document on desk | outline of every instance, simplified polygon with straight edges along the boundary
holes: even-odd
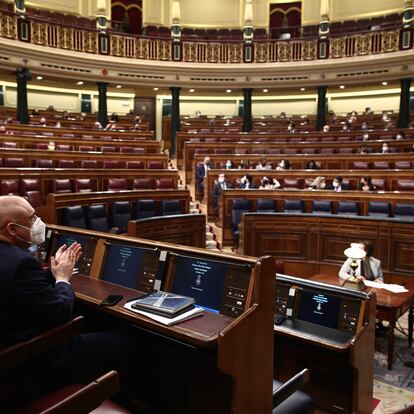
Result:
[[[136,309],[132,307],[133,302],[127,302],[124,306],[124,308],[129,310],[135,313],[145,316],[158,322],[165,325],[170,326],[186,320],[194,318],[203,314],[205,309],[198,307],[192,308],[192,309],[173,318],[169,318],[165,317],[152,313]]]
[[[408,292],[408,290],[402,286],[397,284],[389,284],[372,281],[368,280],[364,280],[364,284],[369,287],[372,287],[378,289],[384,289],[389,291],[393,293],[401,293]]]

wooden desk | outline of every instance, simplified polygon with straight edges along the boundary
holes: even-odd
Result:
[[[165,339],[172,343],[187,346],[186,366],[176,366],[179,371],[173,376],[173,380],[164,387],[157,389],[158,397],[168,402],[168,412],[176,414],[193,413],[208,414],[212,412],[219,414],[244,414],[257,413],[270,414],[272,409],[273,339],[272,327],[274,311],[274,261],[269,257],[258,260],[253,275],[255,283],[253,304],[239,318],[233,319],[206,311],[204,315],[171,327],[165,326],[123,308],[126,300],[142,295],[140,292],[89,277],[76,274],[71,280],[78,302],[99,317],[105,314],[110,315],[155,335],[152,344],[158,346]],[[148,359],[147,349],[143,348],[139,351],[144,353],[155,373],[165,384],[165,377],[171,376],[168,366],[174,365],[175,360],[167,359],[165,354],[156,355],[159,364],[163,360],[158,370],[153,368],[157,361]],[[110,294],[121,294],[125,298],[114,307],[103,307],[98,304]],[[174,401],[176,389],[186,398],[182,401]],[[184,379],[185,383],[181,383],[178,379]],[[193,346],[190,352],[188,345]]]
[[[414,284],[407,284],[407,288],[410,292],[395,294],[383,289],[367,288],[370,291],[374,292],[377,296],[377,306],[376,315],[377,319],[389,322],[390,326],[387,333],[387,353],[388,369],[392,370],[394,339],[394,329],[397,321],[404,313],[409,312],[408,321],[408,345],[412,347],[413,327]],[[343,282],[340,278],[334,275],[322,274],[318,274],[311,277],[312,280],[340,286]]]

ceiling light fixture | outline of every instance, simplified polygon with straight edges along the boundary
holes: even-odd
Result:
[[[382,84],[383,86],[387,86],[388,84],[388,82],[387,81],[383,81]]]
[[[266,93],[268,92],[268,89],[263,89],[263,92]]]
[[[190,94],[191,93],[194,93],[195,91],[195,89],[189,89]]]
[[[300,89],[301,91],[305,91],[307,89],[305,87],[301,87]]]
[[[341,89],[345,89],[345,86],[344,85],[340,85],[339,88]]]
[[[158,87],[154,87],[153,89],[154,91],[158,91],[160,89]]]
[[[121,87],[122,89],[122,85],[116,85],[116,88],[120,89]]]
[[[78,81],[76,84],[80,86],[84,84],[84,82],[82,81]]]
[[[39,75],[40,76],[36,76],[37,81],[38,80],[42,80],[43,78],[43,77]]]
[[[233,91],[230,89],[228,89],[227,88],[226,93],[230,93]]]

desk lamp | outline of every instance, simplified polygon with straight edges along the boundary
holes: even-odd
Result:
[[[352,270],[352,276],[344,282],[343,287],[358,290],[364,290],[366,287],[362,280],[357,279],[356,274],[356,270],[361,263],[361,261],[366,255],[366,253],[359,243],[351,243],[351,247],[345,249],[344,253],[347,258],[352,260],[350,266]]]

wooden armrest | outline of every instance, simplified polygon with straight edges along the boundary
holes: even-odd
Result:
[[[54,392],[40,399],[17,411],[17,414],[29,414],[35,412],[41,414],[87,414],[99,407],[99,406],[118,392],[120,388],[117,371],[111,371],[86,385],[70,385]],[[111,412],[110,407],[106,407],[108,412]]]
[[[291,378],[285,383],[273,392],[273,408],[275,408],[288,398],[295,392],[302,388],[309,380],[309,369],[304,369]]]
[[[5,349],[0,352],[0,371],[6,371],[18,366],[31,358],[49,350],[67,341],[77,335],[83,330],[84,324],[84,318],[80,316],[60,326],[45,332],[25,342],[20,343]]]

